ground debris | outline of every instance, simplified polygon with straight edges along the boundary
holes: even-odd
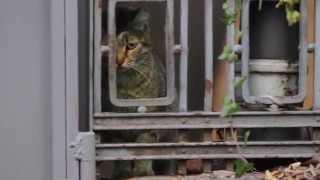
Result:
[[[262,174],[264,173],[253,172],[255,173],[250,173],[246,174],[239,178],[237,178],[236,179],[235,174],[233,171],[219,170],[218,171],[214,171],[211,173],[202,174],[198,175],[178,176],[165,176],[149,177],[131,178],[128,180],[263,180],[264,175]]]
[[[211,173],[197,175],[179,176],[163,176],[147,177],[131,178],[128,180],[320,180],[320,154],[316,154],[312,159],[304,162],[296,162],[284,167],[283,166],[275,168],[271,170],[267,170],[264,172],[254,172],[245,174],[239,178],[235,177],[235,172],[231,171],[223,170],[214,171]]]
[[[283,167],[275,168],[277,169],[271,171],[267,170],[265,173],[265,175],[264,179],[267,180],[305,180],[303,179],[310,180],[316,180],[320,179],[320,166],[319,155],[320,154],[316,155],[310,160],[303,163],[299,162],[296,162],[291,164],[287,167]]]

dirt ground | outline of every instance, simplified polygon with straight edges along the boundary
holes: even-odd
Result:
[[[287,166],[281,166],[268,170],[264,172],[253,172],[245,174],[240,177],[235,177],[235,173],[232,171],[220,170],[209,173],[197,175],[183,176],[167,176],[147,177],[131,178],[128,180],[320,180],[320,154],[317,154],[311,159],[304,162],[297,162],[290,164]]]

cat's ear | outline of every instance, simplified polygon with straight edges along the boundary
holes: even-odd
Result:
[[[139,11],[136,15],[131,25],[133,29],[138,31],[145,32],[150,32],[150,14],[144,10],[143,9],[139,9]]]

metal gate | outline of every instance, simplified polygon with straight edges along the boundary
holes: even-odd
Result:
[[[100,143],[98,139],[94,144],[92,137],[89,141],[81,140],[89,147],[90,157],[95,153],[95,161],[151,159],[175,159],[180,160],[178,171],[182,174],[186,172],[183,161],[189,159],[201,159],[205,160],[216,159],[237,159],[240,155],[246,158],[309,158],[316,152],[320,151],[319,131],[320,125],[320,44],[320,1],[316,0],[316,41],[308,44],[306,36],[307,32],[307,10],[306,1],[301,1],[300,8],[302,13],[300,22],[299,71],[299,94],[291,97],[257,97],[249,94],[249,84],[245,81],[242,91],[242,97],[246,103],[257,104],[289,104],[302,102],[305,97],[308,51],[314,50],[315,54],[314,95],[314,109],[307,111],[277,111],[273,112],[263,111],[242,111],[233,115],[231,119],[221,117],[219,112],[212,112],[213,87],[213,37],[214,33],[212,21],[213,15],[213,0],[205,0],[205,43],[205,87],[203,112],[188,112],[187,91],[188,78],[188,30],[189,0],[180,0],[180,43],[174,43],[174,15],[175,8],[172,0],[108,0],[108,45],[101,44],[101,27],[102,5],[100,1],[94,0],[92,6],[92,38],[94,46],[92,52],[94,57],[91,63],[91,124],[90,130],[98,135],[100,132],[129,130],[177,130],[182,138],[186,130],[202,130],[203,136],[203,142],[186,142],[180,137],[181,142],[167,143]],[[118,2],[136,3],[141,2],[166,2],[166,40],[167,84],[167,96],[163,98],[121,100],[117,98],[115,52],[112,42],[116,35],[115,22],[115,9]],[[256,141],[242,142],[226,140],[219,142],[212,142],[210,137],[212,129],[283,128],[294,128],[292,127],[313,129],[313,137],[306,141]],[[127,114],[102,111],[101,84],[102,53],[108,53],[110,100],[115,106],[150,106],[169,105],[175,96],[175,69],[173,61],[175,54],[180,54],[179,77],[179,112],[147,113],[133,113]],[[249,35],[250,31],[249,22],[251,0],[242,0],[242,9],[241,26],[244,34],[242,38],[242,44],[235,43],[235,26],[230,24],[227,28],[226,41],[234,50],[241,54],[241,71],[243,76],[250,77]],[[228,76],[228,95],[230,99],[235,100],[235,89],[232,83],[236,77],[235,64],[230,62]],[[81,169],[84,171],[89,170],[92,177],[95,164],[91,162],[87,167]],[[231,8],[235,8],[235,1],[227,0]],[[210,171],[210,161],[205,161],[207,171]],[[246,146],[239,151],[239,146]],[[95,144],[95,149],[91,148]]]

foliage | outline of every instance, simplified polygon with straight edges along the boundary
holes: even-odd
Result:
[[[249,163],[245,161],[238,159],[239,160],[235,160],[233,163],[234,168],[236,177],[239,177],[248,172],[250,172],[254,171],[254,167],[252,163]]]
[[[300,2],[300,0],[277,0],[279,1],[276,6],[278,8],[283,6],[284,7],[286,12],[286,16],[288,23],[290,26],[298,22],[300,18],[300,13],[297,9],[296,11],[296,7]]]
[[[219,60],[226,61],[230,63],[237,61],[239,59],[238,56],[232,48],[231,46],[228,45],[224,46],[224,47],[223,51],[218,58]]]
[[[228,97],[224,97],[223,102],[223,106],[221,114],[221,117],[229,117],[233,114],[240,111],[240,105],[229,98]]]
[[[233,84],[235,88],[239,88],[242,87],[243,83],[247,80],[247,77],[245,76],[238,78],[234,80]]]
[[[230,6],[227,2],[228,1],[225,1],[222,6],[222,8],[224,12],[224,22],[226,25],[230,25],[234,23],[235,22],[237,18],[237,14],[233,8],[231,7]]]

